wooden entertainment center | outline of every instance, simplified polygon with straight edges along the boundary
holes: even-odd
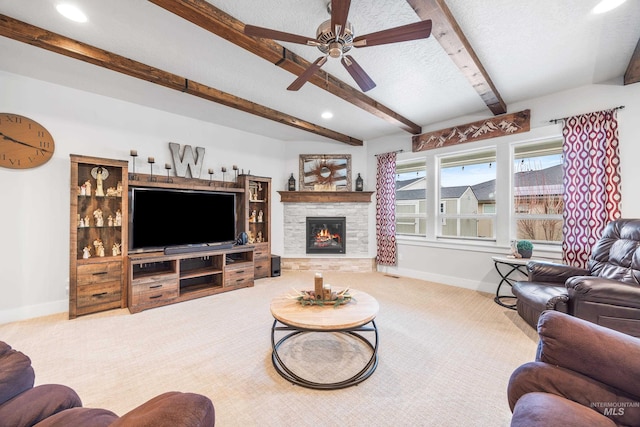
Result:
[[[71,155],[70,283],[69,288],[69,318],[115,308],[128,308],[131,313],[254,285],[254,280],[270,276],[271,268],[270,226],[271,214],[271,178],[242,175],[231,181],[220,181],[140,174],[129,174],[127,161]],[[248,234],[247,245],[198,246],[191,248],[169,248],[164,251],[128,253],[129,219],[129,190],[135,188],[149,188],[187,190],[236,194],[236,232]]]

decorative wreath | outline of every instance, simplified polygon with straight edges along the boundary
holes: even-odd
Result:
[[[322,160],[317,160],[314,164],[310,171],[315,177],[318,184],[322,184],[326,185],[331,184],[340,176],[338,174],[340,167],[334,162]],[[325,169],[329,171],[329,175],[325,177],[321,174]]]

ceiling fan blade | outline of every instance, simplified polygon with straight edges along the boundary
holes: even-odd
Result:
[[[335,32],[336,37],[339,37],[346,26],[351,0],[331,0],[331,30]],[[336,27],[339,27],[339,30],[336,30]]]
[[[353,41],[353,47],[367,47],[380,45],[384,44],[400,42],[426,38],[430,36],[432,27],[432,20],[426,20],[373,33],[357,37]]]
[[[327,56],[323,56],[316,59],[317,60],[303,72],[287,89],[291,91],[296,91],[300,89],[311,77],[314,73],[322,67],[327,60]]]
[[[352,77],[364,93],[376,87],[375,83],[355,60],[352,56],[348,55],[344,55],[340,61]]]
[[[293,34],[270,29],[251,25],[245,25],[244,30],[244,34],[251,36],[289,42],[301,44],[317,45],[319,44],[314,38],[310,38]]]

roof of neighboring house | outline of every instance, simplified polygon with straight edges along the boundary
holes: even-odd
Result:
[[[442,187],[440,197],[443,199],[450,199],[457,198],[461,197],[464,193],[469,187],[470,186],[456,186],[452,187]]]
[[[472,190],[479,201],[495,201],[495,187],[496,179],[492,180],[481,183],[471,186]]]
[[[557,165],[545,169],[521,172],[517,172],[514,177],[515,185],[515,195],[552,194],[562,194],[563,185],[562,184],[563,176],[562,165]],[[445,199],[458,198],[462,196],[467,188],[471,188],[479,202],[491,202],[495,201],[495,194],[496,180],[494,179],[470,186],[441,187],[441,198]],[[409,200],[422,199],[426,197],[426,189],[421,189],[401,190],[404,188],[424,178],[424,177],[401,181],[396,182],[396,200]]]

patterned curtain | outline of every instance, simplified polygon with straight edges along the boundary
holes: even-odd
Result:
[[[376,223],[377,253],[376,260],[378,265],[397,265],[397,251],[395,223],[395,187],[396,153],[394,152],[382,154],[377,156],[376,212]]]
[[[621,198],[618,129],[616,109],[576,116],[564,119],[563,137],[564,173],[563,181],[564,187],[563,262],[569,265],[585,268],[593,246],[599,239],[605,226],[611,221],[620,217],[621,213],[620,208]]]

